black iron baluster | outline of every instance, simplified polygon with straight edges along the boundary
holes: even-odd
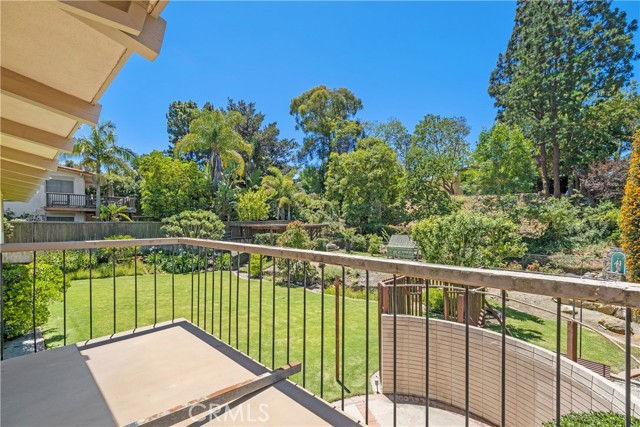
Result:
[[[196,317],[196,322],[197,326],[200,326],[200,301],[201,271],[201,247],[198,247],[197,256],[197,290]]]
[[[215,317],[215,261],[216,263],[215,249],[213,249],[212,252],[212,298],[211,321],[211,332],[215,337],[215,321],[214,323]]]
[[[220,283],[219,306],[219,332],[220,340],[223,340],[222,320],[223,316],[223,287],[224,289],[223,282],[223,270],[224,252],[221,251],[219,258]]]
[[[157,322],[157,261],[157,250],[158,249],[152,248],[153,254],[153,261],[154,269],[153,273],[154,279],[154,327]]]
[[[62,261],[63,283],[63,345],[66,346],[67,344],[67,302],[66,269],[66,252],[64,249],[62,252]]]
[[[345,388],[345,326],[345,305],[346,283],[345,268],[346,267],[342,266],[342,302],[341,337],[341,409],[344,410]]]
[[[258,355],[258,360],[261,364],[262,360],[262,329],[263,307],[263,257],[264,256],[260,255],[260,268],[259,291],[259,332]]]
[[[204,270],[203,274],[204,280],[204,285],[203,308],[203,328],[206,332],[207,326],[207,272],[208,264],[207,266],[208,259],[207,248],[204,248],[204,252],[203,263]]]
[[[172,270],[171,274],[172,290],[172,323],[175,319],[175,246],[172,246],[171,251],[171,256]]]
[[[93,324],[92,307],[92,249],[89,249],[89,310],[89,324],[90,328],[89,335],[89,339],[92,339]]]
[[[290,272],[291,268],[290,263],[290,259],[287,259],[287,345],[286,356],[287,364],[291,363],[290,362],[290,296],[291,276]]]
[[[429,298],[430,294],[430,280],[426,279],[425,282],[426,303],[425,330],[425,426],[428,427],[429,425],[430,405],[429,388],[429,370],[430,358],[429,354],[430,322],[430,302]]]
[[[190,247],[189,251],[191,259],[191,323],[193,323],[194,317],[194,276],[195,266],[194,261],[195,255],[193,249],[193,247]]]
[[[116,250],[115,246],[112,250],[112,264],[113,286],[113,334],[115,334],[117,329],[116,326],[116,319],[117,315],[116,308]]]
[[[370,271],[366,270],[365,284],[366,298],[365,296],[366,301],[365,314],[366,318],[365,323],[365,424],[368,424],[369,420],[368,414],[369,408],[369,339],[370,322],[369,315],[369,306],[370,298],[369,291],[370,293],[369,284],[369,272]]]
[[[631,322],[632,312],[631,308],[627,307],[625,313],[625,386],[625,427],[631,427],[631,349],[632,351],[631,342],[632,329]]]
[[[556,319],[557,323],[556,352],[556,426],[561,427],[561,401],[560,397],[561,389],[561,322],[561,298],[557,298],[557,308]]]
[[[273,275],[272,279],[273,281],[272,285],[273,289],[272,298],[272,343],[271,347],[272,353],[272,369],[276,368],[275,367],[275,329],[276,307],[276,258],[274,257],[272,258],[273,266]]]
[[[228,313],[228,344],[231,345],[231,330],[232,310],[232,282],[233,284],[232,275],[232,254],[229,250],[229,290]]]
[[[397,278],[395,274],[393,276],[393,426],[396,427],[397,423]]]
[[[306,385],[306,335],[307,313],[306,315],[307,307],[307,264],[305,261],[304,265],[303,278],[303,342],[302,373],[302,377],[303,389]]]
[[[252,254],[249,254],[247,270],[247,279],[248,277],[247,284],[247,353],[245,354],[250,355],[250,316],[251,310],[250,306],[251,300],[251,260]]]
[[[240,254],[238,251],[237,256],[237,260],[236,267],[237,265],[236,278],[236,296],[235,300],[236,308],[235,323],[236,329],[235,333],[236,339],[236,346],[235,344],[236,349],[239,349],[239,304],[240,272]]]
[[[134,259],[134,329],[137,329],[138,325],[138,283],[137,260],[137,248],[138,247],[134,246],[133,261]]]
[[[325,324],[324,320],[325,292],[325,264],[320,264],[321,272],[321,332],[320,339],[321,339],[320,348],[320,397],[323,398],[324,368],[324,328]]]
[[[501,410],[501,425],[504,427],[506,426],[506,319],[506,291],[501,289],[502,317],[502,328],[501,335],[502,333],[501,363]]]
[[[469,427],[469,359],[469,334],[470,330],[469,323],[470,312],[469,307],[469,287],[465,285],[464,302],[465,331],[465,427]]]
[[[36,250],[33,253],[33,273],[32,296],[32,309],[33,333],[34,353],[37,353],[37,349],[36,326],[36,291],[37,261]]]

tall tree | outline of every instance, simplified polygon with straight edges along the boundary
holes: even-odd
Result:
[[[400,193],[400,187],[403,177],[403,169],[397,161],[395,152],[379,138],[365,138],[359,141],[355,151],[342,154],[332,153],[327,175],[327,189],[326,196],[328,200],[334,200],[339,202],[347,225],[360,227],[362,231],[377,232],[380,226],[393,219],[394,208],[398,205]]]
[[[131,149],[118,145],[116,141],[115,126],[111,121],[105,121],[92,128],[88,136],[84,136],[77,139],[73,149],[73,155],[79,156],[81,165],[83,169],[95,173],[96,203],[96,216],[100,217],[101,207],[101,187],[103,174],[109,170],[117,169],[123,172],[132,173],[131,162],[135,159],[136,155]]]
[[[628,23],[624,12],[611,8],[611,0],[595,1],[557,1],[518,0],[514,28],[505,53],[499,55],[497,66],[491,75],[489,93],[495,100],[499,119],[522,127],[528,137],[538,145],[537,161],[545,195],[550,195],[548,164],[548,156],[550,150],[554,197],[559,197],[561,192],[560,182],[561,168],[567,160],[565,153],[579,146],[583,139],[584,118],[587,111],[617,93],[630,82],[632,75],[632,61],[637,57],[632,40],[633,33],[638,28],[635,20]]]
[[[631,282],[640,283],[640,129],[635,132],[629,166],[629,170],[621,210],[621,218],[622,246],[625,251],[628,261],[628,268],[627,279]]]
[[[178,141],[174,150],[177,154],[206,151],[208,153],[207,168],[213,185],[212,190],[215,196],[221,178],[224,166],[232,160],[236,166],[234,173],[240,176],[243,174],[245,162],[241,153],[251,153],[252,149],[251,145],[245,142],[235,129],[236,125],[243,120],[241,115],[235,111],[226,113],[219,110],[210,111],[203,109],[190,125],[188,134]]]
[[[290,113],[296,120],[296,129],[301,130],[306,134],[299,156],[301,160],[320,160],[320,173],[323,183],[329,157],[332,152],[342,153],[352,150],[362,131],[361,126],[354,118],[357,112],[362,109],[362,101],[346,88],[330,89],[323,85],[319,85],[291,100]]]
[[[169,138],[169,144],[167,154],[171,155],[175,155],[175,146],[180,140],[189,133],[189,128],[190,124],[198,115],[200,111],[196,102],[190,100],[188,101],[175,101],[170,104],[166,115],[167,123],[167,131]],[[189,152],[180,154],[181,160],[192,160],[202,167],[206,162],[208,155],[207,151],[201,152]],[[211,111],[215,108],[207,101],[202,109]]]
[[[292,153],[297,144],[293,139],[279,138],[280,132],[275,121],[264,125],[265,115],[256,110],[255,103],[251,102],[248,103],[243,100],[236,102],[229,98],[226,110],[228,112],[234,111],[242,115],[244,119],[236,124],[235,129],[242,138],[248,143],[252,145],[253,150],[251,155],[245,155],[248,173],[251,174],[256,171],[258,175],[262,175],[269,167],[276,167],[280,169],[286,168],[292,162]]]
[[[268,197],[273,203],[275,213],[277,219],[291,219],[291,210],[296,204],[304,201],[305,196],[304,192],[300,191],[294,179],[294,177],[297,171],[294,169],[286,173],[274,167],[268,169],[269,174],[262,177],[262,187],[267,193]]]
[[[522,192],[527,192],[531,190],[536,176],[534,163],[531,156],[534,149],[533,145],[524,135],[518,127],[511,128],[505,124],[499,123],[489,130],[482,131],[479,137],[479,141],[472,157],[474,167],[469,171],[473,183],[481,193],[501,195],[505,193]]]
[[[401,121],[392,117],[387,122],[377,123],[368,122],[365,126],[365,132],[366,136],[379,138],[396,151],[398,160],[402,165],[406,167],[406,160],[408,152],[411,146],[411,135]]]

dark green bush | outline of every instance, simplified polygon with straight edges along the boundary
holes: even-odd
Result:
[[[561,416],[561,427],[625,427],[625,415],[611,412],[586,412],[584,413],[571,413]],[[636,418],[632,417],[631,422],[631,427],[640,427],[640,420]],[[556,427],[556,421],[554,420],[543,423],[543,427]]]
[[[2,275],[4,290],[4,334],[9,339],[23,334],[30,331],[33,327],[32,306],[33,280],[33,263],[27,265],[3,264]],[[58,266],[37,262],[36,267],[35,311],[36,326],[42,326],[47,322],[50,315],[49,308],[52,301],[58,301],[62,299],[64,288],[69,285],[64,283],[62,270]]]
[[[115,256],[116,263],[120,263],[124,262],[129,261],[133,258],[135,251],[135,247],[120,247],[116,248],[100,248],[97,255],[98,262],[112,262],[113,256]],[[132,235],[113,235],[104,238],[104,240],[126,240],[135,239]]]
[[[594,207],[585,208],[583,212],[584,230],[584,234],[583,239],[585,243],[591,243],[595,241],[607,241],[616,244],[620,236],[620,227],[619,223],[620,217],[620,209],[615,206],[612,202],[604,202]]]
[[[318,238],[313,241],[314,245],[314,249],[320,251],[326,251],[326,247],[329,242],[329,240],[325,238]]]
[[[264,245],[273,246],[277,245],[278,240],[282,233],[261,233],[253,235],[253,243],[259,245]]]
[[[89,252],[84,250],[82,251],[71,250],[66,252],[65,257],[65,268],[67,273],[72,273],[80,270],[89,268]],[[61,269],[63,264],[63,251],[50,251],[48,252],[44,252],[38,253],[38,261],[46,264],[59,266]],[[94,254],[91,258],[92,267],[96,267],[98,262],[96,254]]]

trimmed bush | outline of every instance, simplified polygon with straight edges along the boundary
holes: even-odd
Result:
[[[176,215],[163,219],[163,225],[161,228],[167,237],[185,237],[217,240],[221,239],[224,234],[224,225],[217,215],[213,212],[202,210],[196,211],[184,211]]]
[[[625,415],[611,412],[587,412],[585,413],[571,413],[561,416],[560,421],[561,427],[625,427]],[[636,418],[631,417],[631,427],[640,427],[640,420]],[[556,421],[554,420],[543,423],[543,427],[556,427]]]
[[[374,234],[372,234],[368,236],[368,250],[369,254],[373,255],[376,254],[380,254],[381,248],[383,241],[382,237]]]
[[[314,244],[314,249],[320,251],[326,251],[327,249],[327,245],[329,242],[329,240],[325,238],[318,238],[313,242]]]

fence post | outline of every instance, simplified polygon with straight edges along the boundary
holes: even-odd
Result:
[[[567,320],[567,357],[572,361],[576,362],[578,357],[578,339],[577,341],[578,333],[578,323],[572,319]]]

